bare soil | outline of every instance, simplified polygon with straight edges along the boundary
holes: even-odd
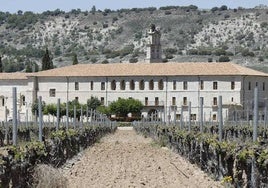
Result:
[[[75,188],[98,187],[134,187],[165,187],[174,188],[181,187],[197,188],[222,187],[220,183],[213,180],[206,174],[197,167],[191,164],[185,159],[165,147],[161,147],[150,139],[136,134],[134,130],[118,130],[115,134],[104,137],[101,141],[85,151],[83,153],[69,168],[64,167],[63,172],[68,180],[69,187]]]

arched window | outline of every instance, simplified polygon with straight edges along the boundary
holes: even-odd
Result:
[[[130,83],[130,90],[135,90],[135,84],[134,80],[131,80]]]
[[[114,79],[111,83],[111,90],[116,90],[116,81]]]
[[[151,80],[149,82],[149,90],[154,90],[154,82],[155,81]]]
[[[159,80],[158,84],[158,88],[159,90],[163,90],[164,86],[163,80],[161,80],[163,79]]]
[[[121,90],[125,90],[125,81],[123,79],[120,83],[120,88]]]
[[[144,90],[144,80],[141,80],[139,84],[139,88],[140,90]]]

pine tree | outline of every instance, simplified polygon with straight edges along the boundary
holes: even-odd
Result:
[[[75,53],[74,52],[73,59],[73,65],[79,64],[78,63],[77,54]]]

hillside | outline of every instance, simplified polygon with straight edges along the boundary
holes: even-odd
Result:
[[[181,62],[220,61],[231,61],[260,69],[264,69],[268,63],[268,50],[267,46],[268,38],[268,10],[264,7],[260,7],[253,9],[229,9],[225,6],[219,7],[215,7],[210,10],[200,10],[195,6],[191,5],[186,7],[176,7],[144,8],[122,9],[115,11],[108,9],[101,11],[92,10],[83,12],[78,9],[73,10],[69,12],[64,12],[59,10],[42,12],[42,14],[35,14],[31,12],[24,12],[20,11],[16,14],[4,13],[0,11],[0,53],[3,57],[4,68],[6,72],[24,70],[26,66],[35,67],[41,64],[41,58],[47,46],[51,53],[54,65],[58,67],[72,64],[74,54],[77,54],[79,63],[99,63],[130,62],[143,61],[145,57],[145,51],[146,31],[152,23],[160,27],[162,34],[163,59]]]

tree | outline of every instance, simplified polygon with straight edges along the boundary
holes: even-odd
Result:
[[[130,113],[137,114],[135,115],[140,114],[141,111],[143,107],[143,105],[139,100],[133,99],[125,99],[119,98],[118,100],[111,103],[109,107],[112,113],[113,113],[120,117],[128,117],[126,116]]]
[[[2,57],[0,55],[0,73],[3,72],[3,66],[2,61]]]
[[[92,6],[94,7],[92,7],[90,12],[94,15],[95,15],[96,9],[95,5]]]
[[[221,11],[227,10],[229,8],[225,5],[223,5],[218,9]]]
[[[30,73],[28,72],[33,72],[31,63],[29,62],[27,62],[26,65],[25,72]]]
[[[78,63],[77,54],[75,53],[74,52],[73,59],[73,65],[79,64]]]
[[[44,113],[45,115],[49,114],[55,116],[57,115],[57,105],[55,104],[50,104],[46,105],[44,109]]]
[[[109,107],[103,106],[98,106],[97,109],[97,111],[103,114],[107,114],[105,115],[109,116],[111,115],[111,111]]]
[[[89,109],[91,109],[96,110],[97,108],[97,107],[101,106],[101,101],[96,97],[92,97],[92,98],[87,100],[87,105]]]
[[[44,55],[42,58],[42,70],[48,70],[53,68],[53,65],[52,58],[50,58],[48,49],[47,47]]]
[[[220,9],[217,7],[213,7],[211,10],[211,12],[215,12],[216,11]]]
[[[35,112],[38,117],[39,113],[38,100],[38,99],[32,104],[32,114],[35,114]],[[42,106],[41,104],[42,108],[42,113],[44,110],[46,105],[44,101],[42,101]]]
[[[22,10],[18,10],[17,13],[18,15],[22,15],[23,13],[23,11]]]
[[[34,62],[33,64],[32,71],[34,72],[38,72],[39,70],[39,65]]]

